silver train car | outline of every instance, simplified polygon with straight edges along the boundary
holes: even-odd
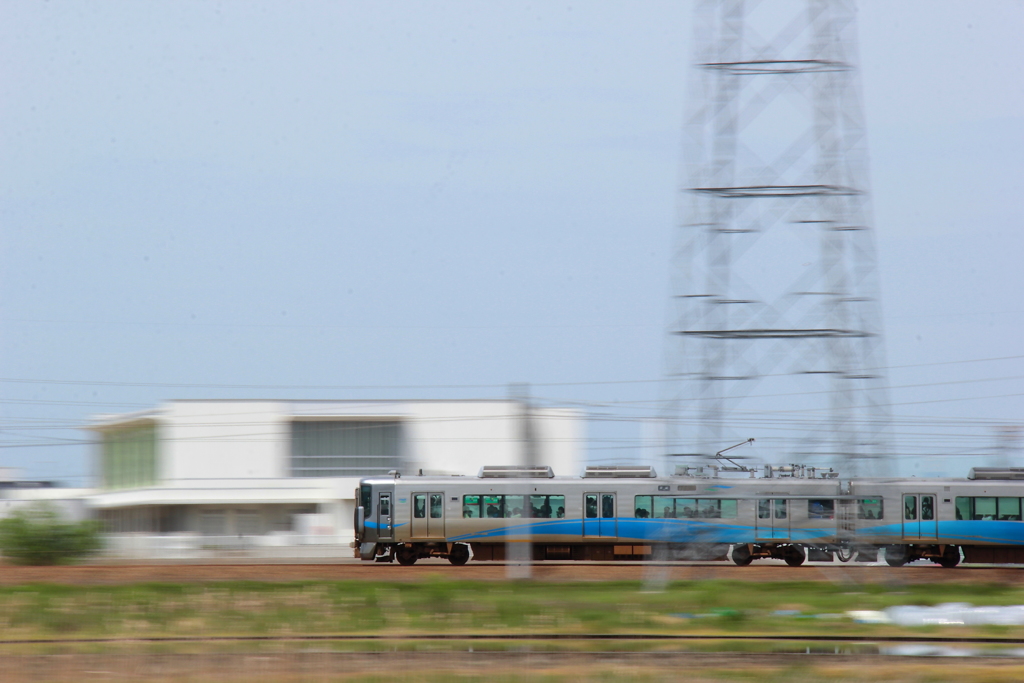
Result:
[[[923,558],[951,568],[961,562],[1024,563],[1024,527],[1022,505],[1024,470],[976,469],[965,479],[840,479],[835,472],[798,466],[766,467],[762,475],[747,469],[724,477],[720,467],[684,468],[682,475],[660,478],[651,467],[588,467],[582,477],[555,477],[550,468],[484,467],[477,476],[387,476],[362,479],[356,493],[355,534],[360,559],[411,565],[421,558],[441,557],[458,566],[470,561],[506,560],[509,549],[528,542],[533,560],[639,560],[661,558],[725,560],[744,566],[760,558],[778,558],[795,567],[806,561],[877,561],[880,552],[892,567]]]

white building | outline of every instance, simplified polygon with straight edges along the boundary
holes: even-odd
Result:
[[[522,403],[509,400],[473,401],[339,401],[179,400],[143,412],[96,417],[90,428],[99,440],[99,490],[86,499],[113,533],[166,534],[237,539],[270,545],[294,543],[297,536],[307,543],[345,543],[352,538],[354,492],[361,477],[390,472],[474,475],[482,465],[524,464],[524,433],[532,434],[536,463],[549,465],[559,474],[573,474],[582,466],[583,415],[570,409],[533,409],[526,421]]]
[[[53,510],[64,519],[77,522],[88,518],[90,512],[85,504],[86,497],[95,492],[91,489],[60,487],[49,481],[35,481],[22,479],[15,468],[0,468],[0,519],[8,517],[28,508],[42,504]]]

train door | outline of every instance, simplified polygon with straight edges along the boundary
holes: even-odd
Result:
[[[903,499],[903,538],[926,538],[930,539],[937,538],[936,499],[935,494],[904,494]]]
[[[379,492],[377,508],[377,518],[378,538],[382,540],[391,539],[393,536],[393,511],[392,507],[393,497],[391,492]]]
[[[583,535],[593,537],[617,537],[615,510],[615,493],[600,492],[598,493],[585,493],[584,498],[584,508]]]
[[[837,526],[838,538],[842,541],[852,541],[856,535],[857,523],[857,508],[854,501],[850,500],[838,500]]]
[[[790,535],[790,508],[789,501],[782,499],[761,499],[757,501],[756,539],[788,539]]]
[[[422,492],[413,494],[412,517],[412,538],[445,538],[444,515],[444,494],[440,492]]]

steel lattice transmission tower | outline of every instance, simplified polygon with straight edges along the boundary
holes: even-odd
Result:
[[[855,9],[851,1],[753,2],[725,0],[698,4],[696,16],[696,54],[683,153],[687,171],[673,270],[674,327],[668,359],[674,383],[668,440],[673,454],[707,455],[755,435],[760,456],[775,461],[839,467],[843,475],[887,475],[887,397],[875,257],[867,191],[866,147],[855,61]]]

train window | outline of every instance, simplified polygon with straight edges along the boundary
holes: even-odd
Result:
[[[917,497],[912,495],[904,495],[904,520],[917,520]]]
[[[463,495],[463,518],[519,518],[523,517],[546,518],[563,518],[565,514],[565,495],[534,495],[529,497],[522,495]],[[443,498],[438,494],[436,518],[443,515],[442,507]],[[431,516],[435,517],[433,495],[431,505]]]
[[[973,520],[991,520],[995,519],[997,514],[996,501],[996,497],[977,497],[973,499]]]
[[[463,518],[480,518],[481,516],[480,502],[481,496],[477,495],[464,495],[463,500]]]
[[[858,510],[857,515],[858,519],[883,519],[883,499],[862,499],[858,501]]]
[[[835,501],[830,499],[812,499],[808,501],[808,510],[807,514],[809,519],[834,519],[835,507]]]
[[[675,505],[675,499],[670,497],[663,497],[659,496],[653,498],[654,514],[654,518],[676,518]]]
[[[414,518],[426,518],[426,494],[416,494],[414,497]]]
[[[921,519],[924,521],[929,521],[934,520],[934,496],[921,496]]]
[[[721,501],[716,499],[702,499],[697,501],[697,516],[704,518],[721,518]]]
[[[492,495],[490,496],[483,496],[483,507],[486,518],[499,518],[504,517],[503,509],[504,496],[497,495],[497,496]]]
[[[369,515],[371,506],[372,494],[372,490],[370,485],[364,485],[366,484],[360,486],[360,504],[364,509],[364,514]]]
[[[977,520],[1022,521],[1022,510],[1021,499],[1016,497],[956,497],[956,520]]]
[[[505,505],[504,509],[506,518],[521,518],[525,516],[524,512],[526,505],[525,500],[525,496],[521,495],[507,495],[505,498]]]
[[[430,517],[435,519],[443,517],[443,494],[430,494]]]
[[[537,518],[562,518],[565,514],[565,499],[564,495],[531,495],[530,500],[531,516]],[[589,512],[590,496],[588,495],[587,507]],[[596,496],[594,502],[594,509],[596,514]]]
[[[594,519],[598,517],[597,502],[597,494],[587,494],[585,497],[585,517],[589,519]]]
[[[998,504],[998,519],[1004,521],[1021,521],[1021,511],[1020,498],[999,497],[997,502]]]
[[[607,519],[615,518],[614,504],[615,498],[614,494],[602,494],[602,518]]]
[[[379,501],[379,514],[383,516],[387,516],[391,514],[390,509],[390,496],[386,494],[382,494]]]
[[[691,518],[699,516],[699,509],[697,500],[688,498],[675,498],[675,506],[676,516],[680,518]]]
[[[737,500],[711,499],[677,498],[657,496],[635,496],[635,516],[641,518],[649,517],[660,518],[734,518],[738,516]]]
[[[772,517],[774,510],[774,519],[787,519],[787,501],[778,499],[774,500],[762,499],[758,501],[758,519],[768,519]]]

